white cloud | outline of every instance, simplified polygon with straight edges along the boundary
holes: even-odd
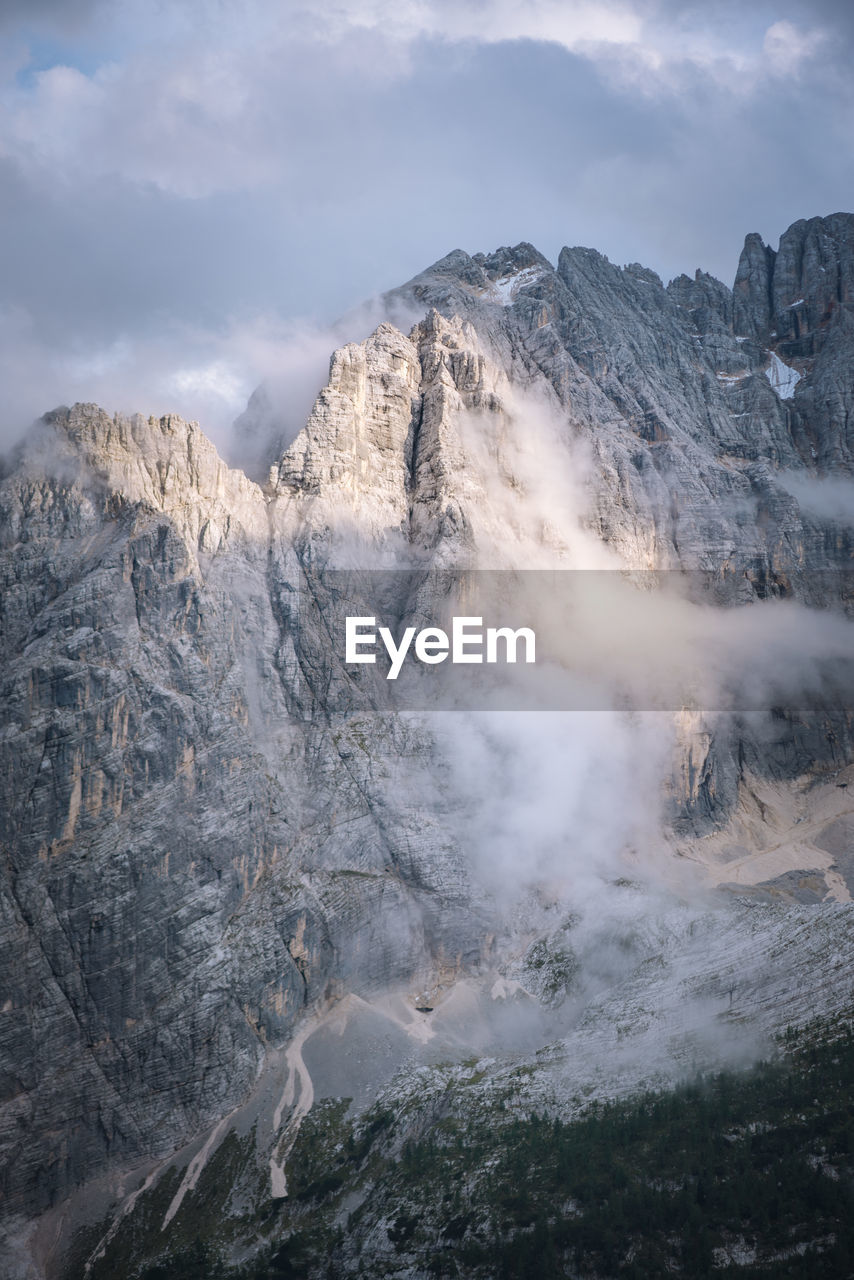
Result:
[[[854,480],[843,477],[813,477],[793,472],[781,472],[778,478],[783,488],[795,497],[802,511],[809,515],[820,519],[836,521],[847,526],[854,526]]]
[[[277,173],[275,137],[257,126],[261,104],[252,67],[224,49],[187,50],[165,58],[145,51],[124,64],[110,62],[88,76],[73,67],[59,66],[35,74],[32,85],[6,93],[6,128],[0,127],[0,149],[26,166],[36,163],[70,174],[114,174],[192,199],[217,190],[252,187]],[[262,54],[260,71],[270,71]]]
[[[543,40],[559,44],[570,50],[592,43],[631,44],[640,38],[642,22],[635,6],[624,3],[581,2],[567,3],[563,0],[486,0],[482,3],[449,3],[444,0],[373,0],[348,0],[337,8],[337,23],[329,29],[339,33],[344,25],[382,31],[396,39],[414,39],[424,35],[451,40],[472,40],[485,43],[521,39]]]
[[[292,342],[284,323],[257,316],[334,316],[376,288],[391,287],[458,244],[474,251],[529,238],[552,257],[564,242],[595,244],[617,261],[644,260],[665,275],[702,265],[729,279],[746,229],[773,235],[796,217],[845,205],[851,177],[844,135],[850,121],[850,80],[841,54],[816,77],[820,14],[783,12],[772,25],[752,7],[659,0],[562,3],[552,0],[342,0],[309,8],[305,0],[182,0],[153,10],[148,0],[111,0],[81,42],[58,44],[68,65],[22,68],[23,29],[10,31],[0,58],[0,202],[9,232],[2,250],[7,348],[0,353],[8,425],[81,395],[121,409],[179,410],[214,427],[240,411],[250,390],[276,367],[258,348],[264,332],[289,343],[289,362],[300,364],[299,342],[311,346],[297,402],[302,410],[328,353],[323,336]]]
[[[763,43],[763,53],[768,67],[773,74],[784,77],[797,74],[800,70],[803,62],[813,57],[820,49],[826,38],[821,30],[803,30],[784,20],[773,23],[766,31]]]
[[[67,159],[69,155],[78,153],[90,140],[106,104],[105,96],[96,79],[88,77],[74,67],[54,66],[35,75],[32,87],[25,91],[10,91],[6,96],[7,114],[5,127],[0,134],[0,144],[6,154],[16,154],[49,166]]]
[[[734,6],[722,22],[718,14],[688,7],[682,15],[648,0],[567,3],[560,0],[481,0],[480,4],[434,0],[347,0],[335,8],[336,20],[325,29],[328,40],[340,38],[347,26],[381,31],[388,38],[402,43],[426,36],[450,41],[471,41],[484,44],[524,39],[554,43],[599,65],[612,81],[645,94],[685,85],[685,77],[698,70],[712,80],[742,93],[754,91],[761,77],[791,75],[822,46],[826,34],[819,28],[802,29],[783,19],[763,31],[747,5],[741,12]]]
[[[364,146],[364,134],[347,137],[371,96],[382,86],[416,73],[415,43],[426,38],[465,48],[523,40],[545,41],[561,47],[592,64],[621,91],[650,95],[682,88],[698,70],[711,81],[746,94],[756,93],[763,77],[793,75],[821,44],[822,34],[780,20],[764,31],[746,19],[726,25],[695,19],[675,23],[644,0],[564,3],[559,0],[469,0],[343,0],[318,12],[296,0],[282,9],[261,0],[247,0],[237,15],[198,0],[154,23],[131,2],[119,7],[127,24],[116,56],[88,74],[73,66],[51,66],[3,93],[0,150],[25,165],[37,164],[63,175],[117,175],[186,198],[201,198],[219,191],[256,190],[270,184],[307,182],[320,156],[312,153],[312,141],[328,146],[336,131],[329,128],[330,114],[339,119],[341,156],[322,157],[330,163],[345,161],[354,145]]]
[[[191,396],[202,401],[211,400],[222,403],[233,411],[246,396],[246,384],[238,369],[231,363],[223,360],[219,360],[196,367],[180,369],[173,374],[171,380],[177,394],[182,397]]]
[[[110,412],[177,413],[200,424],[223,451],[230,449],[232,421],[245,407],[249,395],[262,380],[278,376],[292,361],[294,349],[304,351],[308,326],[263,316],[227,323],[218,331],[173,323],[156,335],[123,334],[102,345],[89,343],[82,350],[71,337],[66,345],[40,336],[31,316],[21,308],[0,308],[0,379],[4,387],[4,416],[0,426],[0,448],[22,435],[32,421],[59,403],[94,402]],[[330,350],[327,333],[325,364]],[[315,392],[324,380],[319,377]]]

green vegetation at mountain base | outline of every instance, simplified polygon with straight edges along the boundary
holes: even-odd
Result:
[[[356,1121],[345,1119],[345,1105],[328,1101],[307,1117],[289,1163],[289,1198],[255,1212],[254,1256],[236,1266],[234,1247],[218,1231],[207,1243],[188,1245],[132,1273],[141,1280],[332,1280],[338,1277],[466,1277],[495,1280],[681,1276],[839,1278],[854,1274],[854,1029],[841,1022],[786,1035],[779,1060],[698,1079],[672,1090],[592,1106],[575,1121],[541,1113],[520,1114],[511,1094],[493,1095],[473,1107],[468,1079],[397,1111],[378,1106]]]

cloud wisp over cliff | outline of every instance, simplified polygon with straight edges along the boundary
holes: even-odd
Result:
[[[809,190],[811,208],[825,213],[846,205],[850,190],[850,14],[844,5],[786,0],[751,6],[646,0],[595,3],[359,3],[314,7],[254,0],[236,7],[191,0],[156,10],[132,0],[43,3],[3,6],[4,61],[0,69],[4,295],[0,302],[6,440],[52,404],[84,400],[127,411],[179,411],[222,433],[259,380],[275,372],[274,349],[303,327],[310,333],[454,247],[514,243],[525,236],[555,257],[561,244],[594,244],[616,261],[643,261],[667,277],[700,265],[728,281],[745,227],[772,239],[802,211],[800,191]]]

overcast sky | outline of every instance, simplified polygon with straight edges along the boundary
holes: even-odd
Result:
[[[0,201],[2,205],[0,336],[3,440],[53,404],[91,398],[112,410],[181,411],[220,437],[259,380],[279,368],[326,360],[326,325],[364,299],[402,282],[455,247],[474,253],[529,239],[554,261],[562,244],[591,244],[619,263],[640,261],[667,277],[702,266],[731,284],[744,234],[756,230],[774,244],[793,220],[854,207],[853,4],[828,0],[613,0],[335,0],[3,0],[0,10]]]

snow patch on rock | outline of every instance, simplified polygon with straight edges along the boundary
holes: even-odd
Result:
[[[504,275],[492,282],[491,290],[502,306],[510,306],[515,300],[520,290],[527,285],[535,282],[541,276],[542,272],[540,268],[532,266],[515,273]]]
[[[802,377],[797,371],[784,363],[777,354],[772,352],[770,356],[770,363],[765,371],[765,375],[772,387],[781,399],[790,399],[794,396],[795,387]]]

